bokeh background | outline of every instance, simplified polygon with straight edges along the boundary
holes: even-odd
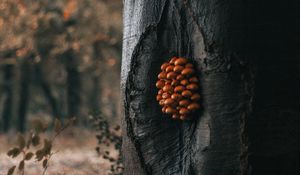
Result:
[[[104,174],[111,173],[111,167],[114,161],[107,158],[107,154],[113,155],[111,159],[119,160],[119,154],[120,134],[119,127],[121,111],[120,106],[120,92],[119,88],[122,36],[122,0],[0,0],[0,144],[0,175],[5,174],[10,166],[18,163],[18,159],[10,159],[5,153],[15,144],[17,133],[28,134],[37,119],[48,125],[49,129],[42,135],[47,138],[52,134],[53,123],[55,118],[64,123],[69,119],[75,117],[77,122],[59,136],[53,145],[58,151],[49,164],[47,174]],[[25,165],[26,174],[40,174],[43,170],[40,164],[35,161],[30,161]]]

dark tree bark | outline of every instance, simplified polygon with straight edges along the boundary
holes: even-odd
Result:
[[[101,70],[99,67],[99,66],[103,60],[103,55],[101,49],[103,45],[103,41],[101,40],[96,40],[93,44],[94,61],[94,65],[93,67],[94,71],[92,76],[92,80],[93,88],[92,93],[90,99],[90,104],[92,111],[99,110],[101,105],[101,99],[100,97],[102,92],[101,83],[100,84],[101,80],[100,74],[101,76]]]
[[[297,45],[300,38],[293,36],[299,29],[297,8],[298,2],[255,1],[189,0],[160,0],[146,1],[124,0],[124,30],[123,53],[121,85],[122,89],[124,106],[123,131],[123,150],[125,169],[125,174],[130,175],[153,174],[180,174],[225,175],[294,174],[298,173],[297,163],[299,163],[299,99],[299,70]],[[197,66],[199,72],[203,110],[195,115],[196,120],[185,122],[172,120],[160,112],[161,110],[155,99],[156,93],[155,82],[161,64],[174,56],[182,56],[193,60]]]
[[[11,125],[12,116],[13,100],[13,80],[14,74],[13,76],[14,65],[11,61],[7,61],[7,60],[11,60],[16,57],[15,52],[16,54],[17,48],[11,48],[13,49],[9,49],[2,51],[0,51],[0,60],[4,62],[5,66],[4,64],[3,73],[4,71],[3,78],[4,83],[3,87],[4,95],[5,99],[4,100],[2,117],[3,119],[2,128],[4,132],[6,132],[10,129]]]
[[[38,62],[35,66],[35,75],[40,86],[45,95],[46,98],[50,105],[52,109],[53,117],[56,118],[61,119],[61,114],[59,109],[55,98],[52,94],[50,85],[46,80],[40,64]]]
[[[90,104],[92,111],[94,111],[100,108],[101,104],[100,106],[101,101],[100,103],[100,97],[99,99],[101,92],[100,81],[100,77],[98,75],[94,75],[94,77],[92,79],[93,88],[92,92],[93,92],[90,97]]]
[[[66,62],[65,67],[66,65],[67,79],[67,93],[68,117],[77,117],[78,113],[79,115],[80,103],[80,85],[81,87],[80,80],[80,74],[78,70],[78,62],[74,53],[72,49],[69,49],[64,55]]]
[[[6,65],[4,68],[4,88],[3,88],[5,95],[5,99],[3,109],[3,131],[6,132],[10,129],[11,125],[12,114],[13,98],[13,90],[12,86],[13,82],[13,70],[14,66],[12,65]]]
[[[18,130],[23,133],[26,129],[26,116],[29,103],[29,89],[31,77],[31,65],[29,61],[30,56],[29,58],[24,58],[24,60],[22,64],[21,65],[21,70],[20,85],[19,89],[20,88],[18,108]]]

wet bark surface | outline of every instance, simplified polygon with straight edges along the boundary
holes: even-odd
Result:
[[[295,32],[299,26],[293,18],[297,14],[292,4],[287,5],[250,2],[210,0],[192,1],[166,0],[142,1],[126,0],[124,4],[124,30],[123,53],[121,85],[122,89],[124,106],[123,135],[123,150],[125,169],[125,174],[201,174],[205,175],[264,174],[269,173],[281,174],[299,171],[296,166],[284,164],[286,160],[297,162],[298,158],[290,153],[299,153],[298,123],[299,111],[297,107],[299,96],[297,57],[299,53],[294,52],[298,41],[289,34],[282,37],[278,34],[288,29],[281,24],[292,25],[296,28],[291,31]],[[160,65],[173,56],[180,56],[185,57],[193,61],[197,67],[200,80],[203,110],[195,115],[196,120],[190,121],[175,121],[164,115],[155,99],[157,91],[155,84]],[[282,9],[290,18],[276,18],[276,9]],[[274,167],[273,159],[278,161],[278,166]],[[283,144],[287,139],[289,147]],[[273,49],[279,49],[280,54]],[[272,37],[277,36],[278,40]]]

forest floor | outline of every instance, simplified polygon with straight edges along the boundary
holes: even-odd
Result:
[[[53,147],[53,151],[56,152],[51,158],[49,162],[49,166],[46,172],[46,175],[106,175],[109,170],[111,164],[106,160],[100,157],[95,150],[95,148],[97,145],[96,133],[83,129],[73,129],[65,133],[64,133],[55,140]],[[15,134],[11,133],[6,135],[0,134],[0,175],[6,175],[9,168],[14,165],[18,165],[18,163],[23,156],[18,156],[17,158],[13,159],[7,156],[6,153],[9,149],[13,147],[15,140],[14,138]],[[41,175],[43,171],[42,163],[35,160],[26,161],[25,166],[25,175]],[[114,155],[114,150],[111,148],[106,148],[111,150]],[[14,174],[20,174],[19,172]]]

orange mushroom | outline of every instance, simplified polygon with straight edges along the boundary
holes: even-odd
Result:
[[[161,65],[161,71],[158,75],[158,80],[155,85],[159,89],[156,99],[161,107],[162,105],[162,112],[170,115],[173,119],[177,119],[186,120],[192,119],[193,113],[197,110],[201,108],[199,102],[201,97],[198,91],[199,89],[199,80],[195,74],[196,70],[194,65],[185,58],[179,57],[174,57],[168,62],[166,62]]]

